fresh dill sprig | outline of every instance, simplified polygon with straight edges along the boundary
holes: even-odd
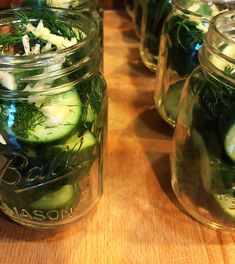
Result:
[[[203,32],[199,29],[197,27],[196,23],[190,21],[186,19],[183,19],[183,20],[176,22],[177,27],[176,34],[177,43],[178,43],[180,47],[187,51],[190,51],[194,49],[197,44],[202,44],[203,38]]]
[[[48,28],[51,32],[53,34],[60,36],[70,39],[77,36],[76,35],[72,28],[68,24],[68,22],[64,20],[58,15],[54,12],[50,10],[38,9],[35,10],[31,10],[21,11],[17,10],[15,11],[16,15],[16,18],[18,18],[26,25],[30,22],[33,26],[37,26],[40,20],[42,20],[44,25],[44,27]]]
[[[235,98],[235,87],[232,87],[230,83],[226,80],[224,79],[222,80],[217,77],[214,77],[210,75],[206,76],[207,81],[200,92],[200,97],[204,105],[207,109],[209,112],[212,119],[217,119],[221,110],[222,109],[229,106],[230,104],[234,102]],[[233,68],[229,66],[226,66],[224,72],[225,75],[230,77],[235,78],[235,74]]]
[[[22,107],[20,106],[16,107],[17,111],[10,113],[9,112],[9,106],[5,105],[1,105],[1,111],[0,116],[3,121],[3,123],[8,122],[9,118],[9,115],[14,115],[14,122],[12,125],[12,131],[16,134],[24,138],[28,138],[30,131],[32,132],[38,125],[42,125],[46,118],[37,108],[35,105],[27,105]]]
[[[0,20],[2,27],[9,26],[8,31],[10,31],[0,34],[0,50],[4,55],[4,52],[12,47],[17,51],[17,49],[23,51],[22,37],[27,34],[29,38],[31,46],[34,46],[38,39],[42,44],[46,44],[46,41],[37,37],[31,32],[30,33],[26,27],[30,22],[35,28],[42,19],[44,27],[48,28],[52,34],[64,37],[68,39],[74,38],[78,38],[78,37],[82,39],[82,34],[78,36],[74,31],[72,27],[68,25],[67,21],[62,20],[60,16],[56,15],[56,13],[50,10],[45,10],[37,9],[35,10],[23,10],[25,11],[18,10],[14,10],[14,19],[8,19],[4,18]]]

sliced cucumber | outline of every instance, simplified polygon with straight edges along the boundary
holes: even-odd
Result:
[[[224,140],[224,146],[226,153],[234,163],[235,161],[235,124],[233,124],[227,132],[227,133]]]
[[[173,120],[176,121],[178,112],[178,107],[182,90],[184,83],[184,81],[180,81],[170,86],[168,91],[166,95],[165,102],[165,109],[168,116],[169,117]]]
[[[199,132],[194,129],[193,129],[191,133],[191,134],[193,141],[199,152],[199,162],[201,178],[202,183],[204,187],[207,192],[211,192],[212,186],[212,178],[210,165],[210,161],[208,153],[207,148],[203,139]]]
[[[80,190],[77,186],[77,184],[71,184],[69,185],[65,185],[58,190],[56,191],[50,192],[46,194],[37,200],[29,204],[29,207],[36,210],[46,210],[61,209],[65,209],[71,207],[74,201],[80,199]]]
[[[235,167],[230,164],[229,164],[226,162],[218,159],[210,162],[211,172],[212,185],[211,192],[216,193],[220,192],[224,192],[226,190],[233,188],[235,181]]]
[[[234,162],[235,162],[235,118],[234,114],[235,108],[235,104],[232,105],[224,110],[220,117],[219,128],[220,133],[224,148],[225,151],[228,157]]]
[[[73,152],[77,151],[81,151],[90,147],[92,147],[95,145],[96,141],[95,137],[94,136],[90,131],[86,131],[82,136],[75,135],[72,137],[62,145],[58,145],[53,147],[56,148],[66,148],[67,151],[73,151]]]
[[[79,122],[81,115],[81,101],[78,93],[74,90],[62,94],[45,98],[41,107],[37,107],[30,105],[15,105],[12,110],[7,111],[13,116],[11,117],[14,122],[9,126],[9,118],[6,118],[4,127],[6,131],[11,137],[13,136],[21,141],[35,143],[46,143],[56,141],[65,138],[75,129]]]
[[[224,212],[228,215],[233,218],[235,218],[235,197],[233,193],[227,193],[225,194],[219,194],[213,195],[217,203],[223,211]]]
[[[82,166],[82,165],[90,162],[93,158],[93,149],[96,143],[96,140],[94,136],[90,131],[86,131],[80,138],[76,135],[66,142],[65,145],[67,148],[67,166],[71,167]]]
[[[90,105],[91,104],[88,104],[87,109],[86,117],[85,121],[88,123],[92,123],[94,121],[95,117],[94,113]]]
[[[49,168],[53,163],[53,167],[58,171],[66,170],[70,170],[73,168],[78,167],[81,169],[75,174],[83,174],[83,167],[86,167],[87,164],[91,165],[94,159],[94,147],[96,144],[96,139],[94,135],[90,131],[86,131],[82,136],[75,135],[73,136],[63,144],[59,145],[48,146],[46,149],[42,150],[40,155],[42,160],[46,160],[45,161]],[[78,176],[80,175],[75,175]]]

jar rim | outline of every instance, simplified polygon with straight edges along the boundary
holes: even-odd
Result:
[[[78,40],[76,44],[69,47],[64,48],[53,51],[38,54],[32,55],[25,55],[21,56],[11,55],[0,55],[0,65],[3,64],[5,65],[6,62],[14,63],[17,65],[23,64],[35,61],[36,63],[41,60],[43,61],[49,59],[58,55],[62,55],[66,53],[69,53],[79,48],[84,46],[94,38],[97,30],[97,27],[94,21],[87,16],[81,13],[77,13],[76,10],[67,10],[62,8],[42,7],[18,7],[20,8],[11,9],[0,11],[0,18],[4,15],[14,14],[15,11],[17,11],[42,10],[40,11],[48,10],[55,11],[59,13],[64,12],[59,15],[61,17],[68,15],[73,15],[80,18],[86,26],[87,33],[85,38],[81,40]],[[74,23],[73,24],[80,25],[77,21],[73,19],[67,20]],[[1,19],[0,24],[1,26]]]
[[[222,39],[232,45],[235,45],[235,38],[233,41],[233,39],[228,37],[218,28],[218,24],[221,20],[223,18],[226,16],[230,16],[231,17],[235,16],[235,10],[231,10],[229,11],[223,12],[219,14],[212,18],[210,23],[209,30],[209,31],[213,31],[219,35],[221,39]]]
[[[226,69],[231,69],[232,72],[234,72],[235,66],[235,59],[233,54],[235,54],[235,33],[233,33],[234,24],[235,22],[234,18],[235,14],[235,10],[231,10],[229,11],[223,12],[219,14],[212,18],[208,31],[205,35],[205,39],[204,43],[201,48],[198,55],[199,60],[202,67],[204,69],[208,72],[212,72],[216,74],[233,83],[235,82],[235,78],[226,74]],[[234,38],[228,36],[231,31]],[[233,23],[232,27],[229,26]]]
[[[202,15],[196,12],[194,12],[188,9],[189,8],[185,6],[180,2],[183,0],[173,0],[174,6],[182,12],[187,14],[188,15],[193,15],[194,17],[208,19],[210,20],[213,16],[211,15]],[[196,1],[194,0],[192,4],[199,3],[207,3],[212,5],[215,4],[235,4],[235,0],[196,0]]]
[[[73,10],[77,10],[82,11],[86,10],[87,5],[89,9],[89,11],[95,11],[98,6],[98,4],[97,0],[93,1],[85,0],[78,0],[80,1],[76,1],[75,5],[71,6],[73,7],[68,9]],[[45,4],[41,3],[40,6],[41,7],[50,8],[57,8],[66,9],[66,7],[58,7],[55,5],[56,6],[51,6],[46,2]],[[11,4],[12,9],[13,8],[17,8],[21,6],[20,2],[19,4]],[[34,8],[38,6],[36,5],[32,5],[33,6],[30,6]],[[85,8],[79,8],[83,6],[84,4]],[[29,7],[29,5],[26,6]],[[71,1],[72,3],[72,0]]]

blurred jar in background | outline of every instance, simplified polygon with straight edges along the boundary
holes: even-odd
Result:
[[[141,34],[141,30],[143,14],[144,5],[145,5],[147,0],[135,0],[134,3],[134,12],[133,16],[134,28],[136,36],[140,39]]]
[[[195,69],[192,74],[187,80],[183,89],[175,131],[173,144],[172,167],[172,186],[177,198],[185,210],[197,220],[211,227],[216,228],[235,229],[235,127],[235,38],[234,23],[235,11],[228,11],[220,14],[212,19],[208,33],[206,34],[204,43],[199,52],[199,58],[200,66]]]
[[[175,0],[173,8],[168,17],[164,23],[160,43],[158,63],[158,69],[156,77],[155,103],[161,117],[174,128],[178,110],[178,105],[185,79],[190,75],[192,71],[198,64],[198,52],[203,42],[203,37],[208,28],[210,19],[215,15],[231,7],[228,3],[228,1],[193,1]]]
[[[11,0],[1,0],[0,3],[0,9],[5,9],[10,8]]]
[[[134,7],[134,2],[136,1],[132,0],[125,0],[125,9],[128,14],[131,18],[133,17]]]
[[[172,6],[172,0],[148,0],[146,5],[144,5],[143,16],[142,26],[141,31],[141,43],[140,52],[141,58],[146,67],[155,72],[156,72],[158,59],[159,47],[160,38],[162,29],[163,23],[170,11]]]

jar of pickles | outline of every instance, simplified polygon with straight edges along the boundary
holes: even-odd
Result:
[[[159,65],[156,77],[155,104],[160,114],[164,120],[174,127],[178,110],[178,105],[182,89],[186,78],[190,75],[192,70],[199,64],[197,54],[203,42],[203,37],[208,28],[210,19],[220,12],[230,8],[228,1],[194,1],[174,0],[174,6],[170,14],[164,23],[160,43],[160,48],[158,62]]]
[[[40,229],[60,228],[78,220],[89,212],[96,204],[102,193],[102,173],[107,117],[107,98],[105,81],[99,71],[100,63],[99,45],[97,28],[94,22],[86,16],[77,14],[75,21],[67,10],[49,9],[45,8],[25,8],[0,12],[0,123],[0,209],[13,220],[25,226]]]
[[[140,52],[141,58],[146,67],[155,72],[156,72],[157,66],[159,49],[159,45],[162,27],[164,21],[171,10],[172,2],[171,0],[147,0],[147,2],[144,6],[143,12],[143,16],[141,32],[141,41]]]
[[[216,228],[235,229],[235,178],[234,174],[235,170],[235,62],[235,40],[234,23],[235,11],[228,11],[218,15],[212,19],[208,32],[205,37],[205,42],[199,52],[199,58],[200,66],[193,71],[192,75],[188,78],[184,87],[179,107],[179,112],[174,137],[174,148],[172,158],[172,185],[175,193],[183,208],[197,220],[211,227]]]

